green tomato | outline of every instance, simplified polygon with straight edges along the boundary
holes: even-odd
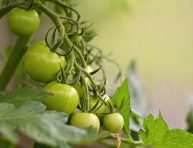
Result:
[[[77,83],[74,85],[73,86],[77,91],[79,95],[80,99],[83,99],[85,95],[85,87],[78,83]]]
[[[69,37],[72,42],[77,43],[81,42],[83,38],[81,35],[73,35]]]
[[[40,19],[38,14],[36,10],[27,10],[20,8],[16,7],[11,10],[8,15],[8,25],[11,31],[17,35],[22,36],[30,35],[31,34],[36,31],[40,24]]]
[[[72,25],[71,27],[71,24],[66,21],[64,21],[63,24],[65,28],[66,33],[70,33],[71,29]]]
[[[92,127],[96,129],[98,132],[100,127],[100,122],[98,118],[95,114],[91,113],[81,112],[77,112],[73,114],[70,119],[70,124],[76,126],[80,128],[85,128]]]
[[[79,99],[79,97],[77,91],[71,86],[53,81],[53,82],[48,83],[44,88],[45,91],[53,94],[44,100],[43,102],[47,107],[50,110],[54,110],[67,113],[73,113],[76,109],[78,105]]]
[[[65,14],[65,12],[63,8],[61,6],[55,5],[54,8],[55,12],[61,15]]]
[[[97,106],[97,109],[100,105],[100,108],[94,111],[95,115],[96,113],[100,120],[101,119],[103,118],[105,114],[102,113],[108,113],[109,111],[109,110],[108,106],[104,103],[103,102],[102,100],[100,100]],[[89,108],[91,109],[95,106],[98,101],[98,99],[94,99],[93,97],[90,97],[89,104]],[[106,99],[104,100],[106,102],[107,101]],[[102,103],[102,107],[101,105]]]
[[[60,56],[53,52],[49,49],[44,41],[38,41],[29,48],[24,58],[24,67],[27,74],[34,80],[41,82],[48,82],[56,79],[57,74],[60,70],[60,64],[62,67],[65,66],[66,62],[64,57]]]
[[[108,114],[104,116],[103,120],[103,124],[106,129],[113,133],[117,133],[121,131],[124,125],[124,120],[121,114],[119,113],[110,113],[112,114]]]

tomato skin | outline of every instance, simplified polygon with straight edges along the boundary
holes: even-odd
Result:
[[[95,114],[91,113],[81,112],[76,112],[73,114],[72,115],[70,119],[70,124],[76,126],[80,128],[86,128],[91,127],[96,128],[97,131],[99,131],[100,126],[100,122],[98,118]]]
[[[16,7],[11,10],[8,15],[8,25],[11,31],[17,35],[22,36],[30,35],[31,34],[36,31],[40,24],[40,19],[38,14],[36,10],[27,10],[20,8]]]
[[[73,113],[76,109],[78,105],[79,99],[78,93],[77,92],[72,86],[56,82],[57,81],[55,81],[48,83],[44,88],[45,92],[53,93],[53,95],[46,98],[43,102],[47,107],[50,110],[54,110],[67,113]]]
[[[104,116],[103,120],[103,124],[106,129],[113,133],[117,133],[121,131],[124,125],[124,120],[121,114],[119,113],[110,113],[112,114],[108,114]]]
[[[65,58],[56,54],[57,53],[52,52],[46,44],[45,41],[38,41],[29,48],[24,58],[24,67],[27,74],[34,80],[41,82],[48,82],[56,79],[56,74],[57,76],[58,71],[60,71],[60,65],[63,67],[66,63]]]

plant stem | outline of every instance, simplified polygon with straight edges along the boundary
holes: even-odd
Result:
[[[10,5],[6,7],[0,9],[0,19],[7,13],[12,9],[17,6],[15,5]]]
[[[82,71],[89,79],[93,85],[94,89],[97,89],[97,87],[91,75],[83,68],[75,61],[74,66],[78,69]]]
[[[68,61],[66,69],[66,73],[67,83],[69,78],[69,77],[72,73],[73,68],[75,60],[75,57],[72,52],[68,55],[67,59],[68,57]]]
[[[26,51],[27,50],[26,45],[30,37],[31,36],[23,36],[25,37],[19,36],[21,37],[18,37],[17,41],[11,54],[8,59],[8,60],[3,69],[3,70],[0,75],[0,91],[4,91],[6,87],[13,75],[23,55]]]
[[[87,113],[89,110],[89,98],[90,100],[89,95],[88,86],[86,82],[85,77],[82,75],[81,74],[81,79],[83,84],[85,88],[85,99],[86,107],[85,105],[86,109]],[[84,108],[84,105],[83,106]]]

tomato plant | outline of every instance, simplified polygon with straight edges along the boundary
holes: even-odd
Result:
[[[56,54],[57,53],[52,52],[49,47],[48,47],[44,41],[39,41],[35,43],[28,49],[28,50],[24,58],[24,66],[27,74],[34,80],[41,82],[48,82],[52,80],[56,79],[57,74],[60,70],[60,66],[64,66],[66,63],[65,58]]]
[[[18,7],[11,10],[8,16],[8,24],[11,31],[18,35],[26,36],[27,35],[31,34],[36,31],[39,26],[40,22],[40,20],[38,12],[35,10],[26,10]]]
[[[183,130],[177,129],[169,129],[161,114],[156,118],[150,113],[146,119],[132,110],[130,106],[130,93],[127,79],[117,88],[113,96],[109,97],[105,69],[103,65],[104,59],[118,68],[117,79],[120,78],[120,68],[115,61],[104,55],[103,50],[92,45],[90,41],[96,36],[95,30],[91,28],[92,23],[85,21],[76,9],[70,0],[3,0],[0,9],[0,19],[4,16],[8,16],[8,25],[11,31],[17,35],[15,44],[0,75],[0,134],[0,146],[5,147],[15,147],[19,142],[22,133],[35,141],[34,148],[41,147],[58,147],[58,148],[75,146],[81,144],[88,144],[97,143],[111,147],[116,147],[110,144],[116,142],[118,148],[119,148],[122,140],[128,147],[145,146],[157,146],[166,148],[183,147],[193,147],[193,135]],[[36,32],[44,15],[52,21],[52,27],[45,33],[40,41],[33,42],[32,37]],[[16,81],[18,87],[8,92],[6,89],[16,70],[24,73],[20,80]],[[130,124],[130,119],[135,119],[136,123],[136,127],[141,130],[135,132],[135,139],[132,135],[133,130]],[[143,121],[144,128],[140,129],[142,126]],[[192,120],[188,120],[190,125]],[[189,130],[193,129],[190,126]]]
[[[54,81],[47,84],[44,88],[45,91],[53,94],[54,95],[50,96],[43,101],[44,103],[47,107],[49,109],[55,110],[67,113],[73,113],[77,107],[78,105],[79,97],[77,91],[71,86],[64,84],[59,83]]]
[[[99,131],[100,126],[100,122],[98,118],[95,114],[89,113],[79,112],[77,112],[73,114],[72,115],[70,118],[70,124],[78,127],[83,128],[91,127],[96,128],[97,131]]]

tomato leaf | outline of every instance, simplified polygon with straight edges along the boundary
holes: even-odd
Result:
[[[35,143],[33,147],[34,148],[71,148],[71,146],[67,144],[63,144],[62,146],[55,147],[43,144],[37,143]]]
[[[0,140],[0,148],[16,148],[16,146],[6,139],[7,138],[1,137]]]
[[[139,133],[141,135],[143,142],[145,146],[155,146],[159,148],[188,148],[193,147],[193,135],[183,130],[179,129],[174,129],[170,130],[167,125],[163,118],[162,119],[161,113],[155,120],[152,114],[150,114],[144,121],[144,130],[146,131],[140,130]]]
[[[81,129],[65,124],[67,121],[69,116],[66,114],[54,111],[45,111],[46,107],[42,104],[37,102],[31,102],[23,105],[17,108],[13,104],[5,103],[0,103],[0,132],[9,140],[14,143],[18,143],[19,139],[19,134],[15,130],[19,131],[24,134],[38,142],[44,144],[54,146],[60,146],[69,143],[73,143],[82,144],[89,143],[109,135],[108,133],[97,133],[96,130],[91,128],[87,129]]]
[[[8,93],[1,92],[0,95],[0,103],[9,103],[13,104],[17,107],[30,101],[41,101],[46,98],[46,97],[50,95],[50,94],[41,90],[36,89],[35,87],[27,86],[19,86],[17,87],[12,91]]]
[[[118,108],[121,106],[120,112],[122,115],[124,119],[124,131],[128,136],[129,134],[129,129],[130,121],[129,123],[130,117],[130,94],[128,84],[128,79],[125,79],[121,85],[122,86],[119,86],[115,92],[114,96],[112,98],[113,101]]]

